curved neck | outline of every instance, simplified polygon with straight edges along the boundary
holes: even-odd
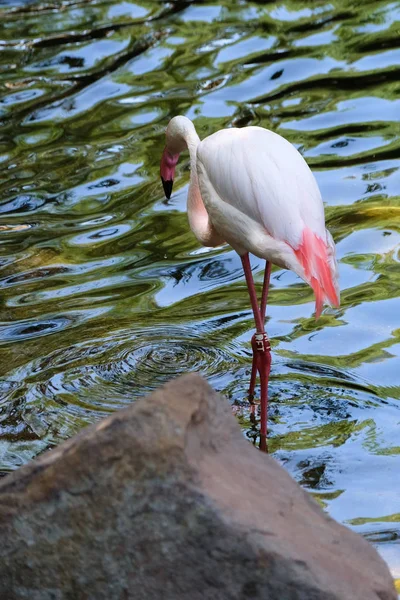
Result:
[[[197,147],[200,142],[200,138],[198,136],[195,132],[196,139],[194,136],[187,141],[187,147],[189,152],[190,158],[190,183],[188,195],[188,202],[187,206],[188,210],[188,214],[192,210],[196,210],[196,206],[199,210],[201,204],[205,211],[205,209],[201,195],[199,185],[197,170]]]
[[[188,146],[190,157],[190,181],[187,204],[187,211],[189,223],[191,229],[198,240],[202,245],[212,247],[220,245],[225,242],[216,232],[212,224],[202,198],[199,183],[197,169],[197,147],[200,141],[196,133],[197,141],[189,141]]]
[[[190,158],[190,185],[198,189],[199,189],[197,170],[197,148],[200,142],[200,139],[193,126],[193,130],[188,132],[187,133],[184,138],[186,146],[189,152]]]
[[[170,123],[167,129],[167,139],[168,145],[172,152],[181,152],[186,146],[190,155],[190,182],[188,194],[187,209],[189,224],[192,231],[200,243],[205,246],[216,246],[225,242],[216,232],[212,224],[202,199],[199,184],[197,170],[197,148],[200,142],[200,139],[191,121],[185,117],[175,117]]]

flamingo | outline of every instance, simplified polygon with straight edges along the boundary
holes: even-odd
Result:
[[[176,116],[170,120],[166,129],[166,144],[161,158],[160,173],[165,194],[168,200],[171,196],[175,169],[180,153],[187,149],[190,155],[190,181],[187,204],[188,219],[191,230],[202,245],[212,247],[227,243],[238,253],[241,259],[257,331],[252,339],[253,357],[248,400],[253,401],[257,370],[260,378],[260,449],[267,452],[267,428],[268,384],[271,365],[271,346],[264,327],[271,268],[271,263],[291,270],[311,286],[315,295],[315,317],[319,318],[324,302],[338,307],[340,303],[335,245],[330,232],[326,229],[323,203],[317,182],[302,155],[283,137],[265,128],[253,126],[220,130],[201,141],[191,120],[184,116]],[[249,252],[266,261],[260,306],[258,302],[249,257]]]

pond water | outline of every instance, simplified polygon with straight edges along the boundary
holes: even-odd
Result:
[[[239,257],[227,247],[203,250],[189,231],[185,211],[189,174],[188,156],[180,161],[172,200],[165,201],[158,171],[167,120],[178,113],[193,118],[201,138],[223,127],[259,124],[285,136],[302,152],[316,175],[326,206],[327,223],[338,245],[342,306],[337,310],[326,308],[319,322],[313,319],[313,292],[292,273],[273,269],[267,325],[273,348],[270,415],[270,448],[275,457],[336,518],[372,541],[400,579],[400,299],[399,243],[400,239],[400,8],[398,2],[337,0],[309,2],[293,0],[271,3],[239,1],[197,2],[51,0],[43,3],[12,0],[0,7],[0,279],[0,470],[7,473],[97,419],[128,404],[181,372],[198,371],[231,400],[243,431],[251,439],[255,435],[246,399],[251,361],[249,343],[254,327]],[[264,263],[253,257],[255,279],[261,287]]]

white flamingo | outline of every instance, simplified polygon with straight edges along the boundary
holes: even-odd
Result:
[[[176,163],[182,151],[189,149],[191,169],[187,208],[190,227],[199,242],[205,246],[216,246],[226,242],[240,255],[242,262],[256,326],[256,333],[252,338],[253,360],[249,396],[252,400],[257,370],[260,376],[261,400],[260,448],[266,451],[268,382],[271,362],[270,345],[264,327],[271,263],[292,270],[312,287],[316,300],[316,319],[321,314],[323,303],[339,306],[338,276],[334,242],[326,228],[322,198],[314,176],[300,153],[285,139],[272,131],[259,127],[234,128],[221,130],[200,141],[192,122],[184,116],[177,116],[170,120],[166,130],[166,144],[161,161],[160,172],[166,197],[170,199]],[[257,299],[249,259],[249,252],[267,261],[260,306]]]

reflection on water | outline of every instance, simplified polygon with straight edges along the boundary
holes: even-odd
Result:
[[[100,1],[48,2],[10,0],[0,11],[2,30],[0,61],[0,272],[2,295],[0,310],[0,471],[10,471],[94,420],[131,402],[177,374],[190,370],[202,372],[213,386],[229,397],[246,436],[255,436],[245,398],[250,366],[250,340],[253,322],[239,258],[228,248],[202,249],[188,230],[185,209],[189,159],[180,161],[174,196],[166,203],[157,173],[167,119],[180,112],[194,119],[201,138],[222,127],[260,124],[284,135],[304,154],[318,179],[326,205],[328,224],[338,245],[343,306],[338,310],[326,309],[318,322],[314,321],[312,291],[289,272],[273,270],[268,323],[274,354],[271,388],[271,448],[278,460],[337,518],[372,540],[400,578],[399,454],[400,344],[399,259],[400,49],[398,4],[383,0],[357,5],[343,0],[314,4],[297,0],[268,4],[227,0],[218,4],[205,2]],[[262,281],[262,261],[252,260],[259,285]]]

